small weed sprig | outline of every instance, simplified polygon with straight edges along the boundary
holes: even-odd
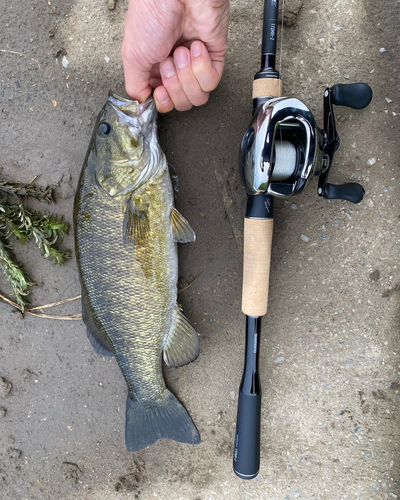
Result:
[[[71,250],[60,250],[58,246],[59,238],[69,232],[69,224],[59,217],[30,209],[24,203],[27,198],[32,198],[49,203],[54,202],[53,191],[50,187],[42,188],[34,184],[19,184],[0,180],[0,265],[12,287],[16,301],[21,307],[23,313],[27,304],[26,296],[35,283],[31,281],[21,265],[17,261],[13,253],[13,242],[18,241],[23,244],[32,239],[37,243],[38,247],[42,249],[42,254],[44,258],[52,260],[56,263],[62,265],[71,257]]]

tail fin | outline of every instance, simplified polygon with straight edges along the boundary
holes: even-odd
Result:
[[[152,444],[160,438],[166,438],[185,443],[197,444],[201,441],[199,433],[187,411],[184,407],[169,390],[165,390],[163,399],[151,406],[145,407],[140,403],[131,399],[128,394],[126,412],[126,427],[125,434],[127,450],[133,452],[140,450]]]

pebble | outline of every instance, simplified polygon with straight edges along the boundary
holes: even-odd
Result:
[[[296,208],[298,208],[296,204],[292,204],[291,207],[291,209],[296,210],[298,209]]]
[[[384,53],[388,51],[383,47],[382,46],[379,50],[380,53]]]
[[[386,98],[385,99],[387,103],[391,103],[392,101],[392,99]]]
[[[375,282],[379,280],[380,276],[380,274],[379,270],[374,270],[376,271],[371,272],[369,276],[369,278],[371,281],[375,281]]]
[[[304,242],[308,242],[309,240],[309,238],[305,235],[303,234],[302,233],[301,238]]]
[[[376,162],[376,158],[370,158],[367,162],[368,165],[371,166],[375,164]]]
[[[277,364],[284,362],[282,361],[285,361],[285,358],[283,357],[279,357],[273,362]]]
[[[322,234],[321,239],[326,240],[327,239],[327,235],[326,234]]]
[[[104,58],[107,64],[108,63],[110,62],[110,58],[106,55],[105,54]]]
[[[17,460],[21,457],[22,453],[22,451],[18,449],[14,448],[10,448],[7,450],[7,454],[9,458],[13,460]]]
[[[0,397],[3,398],[8,397],[11,392],[12,388],[12,384],[8,380],[3,377],[0,377]]]
[[[67,58],[65,57],[67,56],[63,56],[62,61],[62,65],[64,68],[68,68],[69,64],[69,62]]]

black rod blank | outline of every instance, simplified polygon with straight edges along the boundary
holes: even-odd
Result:
[[[262,69],[271,68],[275,68],[278,22],[279,0],[265,0],[264,7],[263,33],[262,36],[262,58],[261,67]]]

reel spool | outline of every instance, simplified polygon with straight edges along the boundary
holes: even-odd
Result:
[[[271,181],[281,181],[286,180],[293,176],[295,172],[297,163],[297,154],[296,147],[291,142],[282,140],[274,143],[273,165],[272,170],[271,177]]]
[[[361,201],[364,195],[364,188],[355,182],[338,186],[326,183],[334,155],[340,143],[335,124],[333,104],[346,106],[356,109],[362,109],[368,105],[372,97],[372,90],[367,84],[359,83],[346,85],[337,85],[326,90],[324,96],[324,129],[319,128],[309,108],[298,99],[285,97],[269,99],[258,107],[247,130],[244,135],[241,146],[241,167],[244,184],[248,193],[252,195],[265,194],[285,198],[300,193],[314,176],[320,176],[318,194],[328,199],[338,198],[357,203]]]

